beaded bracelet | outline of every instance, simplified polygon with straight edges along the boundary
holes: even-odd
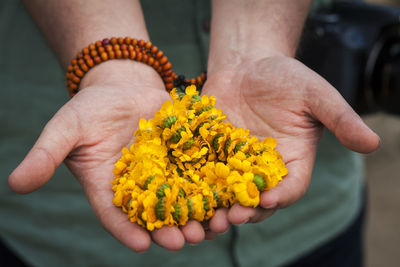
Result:
[[[190,85],[196,85],[197,88],[201,88],[206,79],[206,72],[195,78],[191,79],[187,79],[182,75],[178,75],[173,72],[171,63],[161,50],[160,50],[149,41],[139,40],[128,37],[113,37],[110,39],[106,38],[101,41],[97,41],[82,49],[71,62],[66,73],[66,79],[67,89],[71,97],[78,93],[80,81],[88,71],[96,65],[108,60],[115,59],[129,59],[144,63],[154,68],[160,75],[163,80],[167,91],[171,91],[173,87],[184,88]]]

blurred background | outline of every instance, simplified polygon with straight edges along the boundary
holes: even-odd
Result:
[[[308,18],[303,36],[297,56],[302,62],[320,74],[339,90],[342,95],[361,116],[372,129],[381,136],[381,148],[373,153],[365,156],[366,174],[368,193],[368,204],[366,230],[366,267],[387,266],[400,266],[398,259],[400,252],[400,214],[399,210],[400,196],[400,0],[376,0],[354,1],[334,1],[333,5],[327,4],[316,7],[318,11]]]

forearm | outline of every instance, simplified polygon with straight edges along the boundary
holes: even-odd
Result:
[[[208,71],[210,73],[227,66],[239,66],[245,60],[259,59],[259,58],[277,55],[294,56],[298,42],[311,1],[309,0],[271,0],[267,1],[253,0],[236,0],[232,1],[220,0],[213,0],[212,7],[212,16],[210,49]]]
[[[50,45],[55,52],[63,67],[66,68],[73,57],[84,47],[98,40],[113,36],[130,36],[139,39],[143,39],[147,40],[148,36],[140,4],[138,0],[118,0],[120,1],[106,0],[99,1],[95,0],[59,0],[55,1],[33,0],[25,0],[24,4],[29,11]]]

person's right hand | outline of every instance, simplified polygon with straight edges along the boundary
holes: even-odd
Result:
[[[113,194],[110,182],[113,178],[113,172],[114,164],[121,155],[121,149],[132,144],[134,139],[133,132],[138,126],[139,118],[150,118],[169,97],[159,76],[153,69],[141,63],[122,61],[109,61],[98,66],[87,73],[81,84],[81,91],[60,109],[48,123],[34,146],[25,158],[9,177],[9,185],[16,193],[28,193],[36,190],[45,184],[52,176],[57,167],[64,161],[69,169],[81,184],[95,214],[105,229],[113,235],[119,241],[136,252],[142,252],[148,249],[152,240],[161,246],[169,250],[178,250],[183,247],[185,242],[194,243],[201,242],[204,238],[204,231],[200,223],[193,221],[180,229],[176,227],[164,227],[150,233],[135,223],[131,223],[121,209],[114,206],[112,202]]]

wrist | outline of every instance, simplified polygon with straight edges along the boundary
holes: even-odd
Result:
[[[165,86],[159,74],[151,67],[143,63],[130,60],[110,60],[98,65],[88,71],[81,81],[80,86],[80,90],[84,90],[84,88],[92,86],[110,86],[133,87],[131,86],[140,87],[147,87],[160,88],[161,91],[165,91]]]

